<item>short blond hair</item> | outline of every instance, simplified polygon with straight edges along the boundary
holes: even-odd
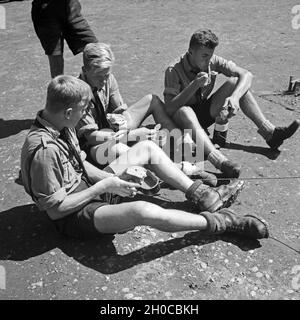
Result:
[[[82,101],[90,101],[92,98],[92,92],[90,86],[85,82],[75,77],[66,75],[60,75],[51,80],[47,88],[46,109],[53,113],[57,113],[67,109],[67,108],[72,107]]]
[[[85,46],[83,53],[83,62],[84,66],[88,71],[91,67],[95,66],[98,67],[102,69],[109,68],[111,68],[114,63],[115,59],[114,55],[109,45],[104,43],[98,43],[100,42],[96,43],[90,43]]]

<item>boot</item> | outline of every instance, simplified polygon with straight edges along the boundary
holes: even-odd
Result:
[[[238,195],[241,191],[244,185],[244,181],[240,181],[236,180],[227,185],[222,185],[216,188],[211,188],[203,185],[202,180],[196,180],[186,192],[186,198],[195,204],[200,211],[205,211],[214,212],[222,208],[231,206],[230,205],[234,202]]]
[[[224,173],[225,177],[230,178],[238,178],[240,175],[241,169],[241,165],[240,165],[229,160],[226,160],[221,163],[220,171],[221,171]]]
[[[286,139],[290,138],[298,129],[300,125],[300,121],[298,120],[294,120],[289,126],[285,127],[275,127],[275,129],[270,140],[266,141],[269,146],[274,150],[278,149],[278,148],[284,141]]]
[[[229,209],[223,209],[219,211],[214,213],[201,213],[201,215],[205,217],[207,221],[208,225],[207,233],[210,234],[233,233],[237,234],[242,235],[249,238],[256,239],[268,238],[269,234],[268,225],[266,221],[258,216],[252,215],[239,216],[236,213]]]

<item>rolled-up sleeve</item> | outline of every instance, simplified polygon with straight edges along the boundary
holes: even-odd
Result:
[[[221,57],[214,55],[212,61],[213,68],[212,66],[213,71],[218,71],[216,72],[221,73],[228,77],[233,77],[237,76],[236,68],[236,64],[232,61],[229,61]]]
[[[165,70],[164,91],[163,93],[165,102],[167,102],[171,100],[181,92],[181,89],[180,80],[177,74],[176,69],[175,71],[173,67],[168,67],[166,71]]]
[[[109,78],[109,103],[111,110],[112,111],[117,108],[121,106],[126,106],[120,93],[118,84],[113,74],[111,74]]]
[[[80,138],[83,136],[87,136],[94,131],[100,130],[95,120],[95,117],[93,113],[95,109],[93,108],[91,108],[87,113],[85,117],[81,118],[76,127],[77,136]]]
[[[37,153],[32,161],[30,173],[31,179],[31,188],[34,196],[39,207],[43,210],[47,210],[60,203],[63,202],[67,195],[65,188],[63,187],[64,183],[64,174],[63,163],[61,163],[60,155],[59,151],[55,148],[51,147],[47,147],[46,149],[41,148]]]

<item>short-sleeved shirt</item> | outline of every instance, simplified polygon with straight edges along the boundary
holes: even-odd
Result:
[[[35,124],[31,128],[22,147],[21,158],[21,167],[22,179],[26,192],[32,196],[40,210],[47,210],[64,201],[67,195],[73,192],[79,186],[82,174],[78,162],[71,154],[67,144],[60,137],[60,132],[48,122],[42,118],[42,111],[40,111],[37,116]],[[86,154],[80,150],[78,141],[76,135],[75,129],[68,128],[72,143],[75,147],[80,155],[83,162],[86,158]],[[36,153],[30,165],[31,156],[37,147],[42,144]],[[36,125],[37,121],[40,125]]]
[[[105,114],[113,112],[116,108],[124,104],[123,100],[119,91],[118,84],[113,74],[110,73],[108,78],[104,84],[102,88],[98,89],[96,93],[101,101]],[[101,126],[101,123],[98,118],[99,117],[96,108],[89,108],[85,117],[81,119],[76,127],[78,137],[81,138],[91,133],[91,132],[103,129]],[[88,83],[83,70],[79,77],[82,80]],[[96,104],[95,97],[92,102],[92,103]]]
[[[165,72],[165,79],[164,98],[165,102],[170,101],[186,88],[195,78],[198,72],[199,71],[194,70],[189,61],[188,57],[188,53],[184,54],[178,62],[168,67]],[[200,102],[206,99],[211,93],[214,87],[216,79],[217,74],[219,73],[223,74],[228,77],[234,76],[236,75],[235,70],[236,64],[223,58],[213,54],[208,67],[208,73],[210,77],[210,82],[207,86],[198,89],[185,105],[190,106],[194,106],[202,103]]]

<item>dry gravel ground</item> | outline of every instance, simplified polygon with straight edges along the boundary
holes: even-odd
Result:
[[[0,85],[0,212],[0,272],[6,271],[6,290],[0,282],[0,299],[182,299],[299,299],[300,279],[300,221],[299,217],[300,195],[299,179],[300,145],[299,133],[282,146],[280,155],[270,152],[252,124],[241,113],[233,119],[229,136],[230,145],[223,152],[243,165],[242,178],[259,178],[246,180],[246,187],[233,207],[237,212],[258,214],[270,222],[271,235],[286,244],[270,239],[251,241],[232,236],[202,237],[195,232],[168,234],[146,227],[140,227],[128,233],[91,242],[83,242],[60,238],[43,213],[38,212],[21,186],[15,183],[20,166],[20,149],[27,131],[37,111],[44,106],[45,90],[49,78],[48,63],[34,32],[30,17],[31,1],[2,3],[6,10],[7,28],[0,31],[1,80]],[[217,53],[251,70],[255,76],[253,88],[257,96],[263,92],[286,90],[290,74],[300,77],[299,52],[300,30],[293,30],[291,23],[294,0],[237,1],[155,0],[115,0],[107,1],[87,0],[82,2],[84,13],[100,40],[111,44],[117,60],[114,72],[127,103],[133,102],[150,91],[162,97],[163,83],[163,72],[167,64],[186,50],[191,33],[200,26],[208,26],[218,34],[221,40]],[[299,117],[300,105],[283,98],[277,96],[273,99],[257,98],[267,117],[276,124],[286,124]],[[162,193],[169,201],[154,200],[167,207],[171,206],[189,208],[179,192],[163,188]],[[78,75],[81,65],[81,56],[73,57],[66,47],[66,74]],[[269,177],[299,177],[292,179],[265,179]],[[284,108],[290,103],[293,108]]]

